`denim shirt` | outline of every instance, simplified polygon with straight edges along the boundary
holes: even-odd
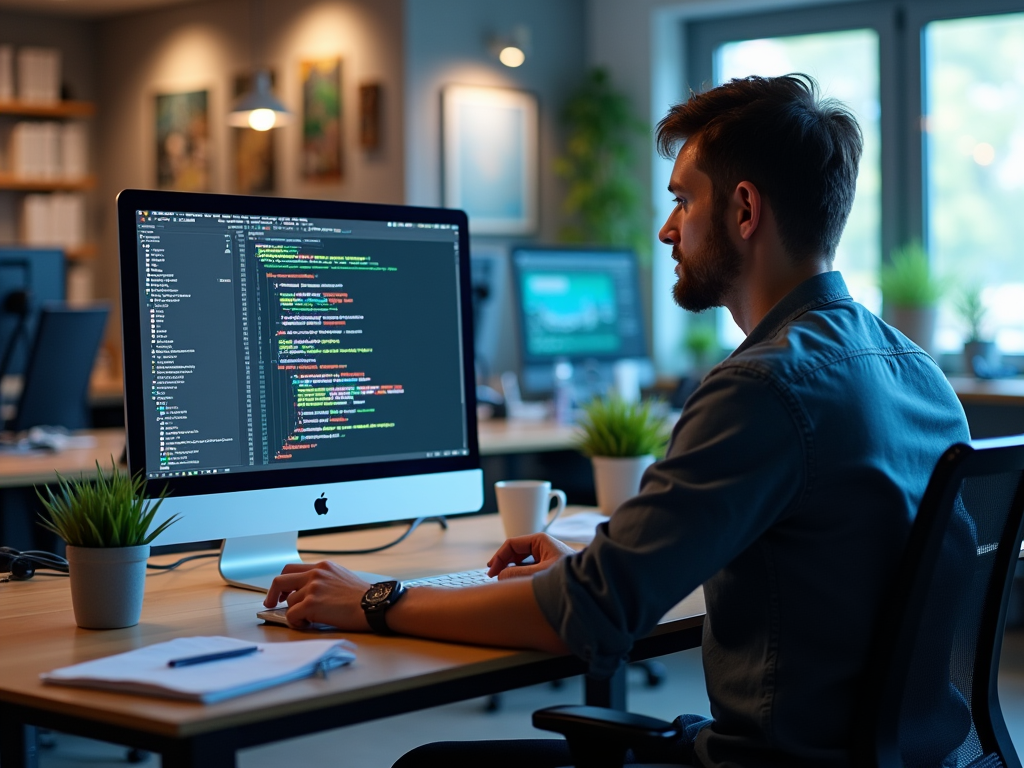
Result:
[[[647,635],[670,608],[703,583],[706,606],[702,653],[713,722],[696,735],[695,756],[703,766],[848,766],[854,698],[880,600],[893,573],[928,480],[940,454],[953,443],[970,439],[962,407],[935,362],[912,342],[852,300],[838,271],[810,277],[774,306],[734,353],[705,377],[675,425],[667,456],[644,473],[640,494],[622,505],[598,530],[592,545],[534,577],[532,589],[545,616],[571,650],[589,662],[592,675],[608,676],[623,662],[635,639]]]

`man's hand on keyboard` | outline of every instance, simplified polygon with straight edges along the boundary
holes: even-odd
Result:
[[[487,563],[489,567],[488,576],[498,576],[499,580],[508,578],[525,577],[548,568],[559,559],[576,551],[560,541],[544,533],[535,534],[507,539]],[[521,564],[532,556],[534,563],[529,565]],[[510,565],[517,566],[510,569]]]
[[[325,561],[315,564],[288,564],[280,575],[274,579],[264,602],[265,607],[272,608],[285,599],[288,604],[287,619],[290,626],[302,628],[313,622],[331,625],[340,629],[365,631],[369,630],[360,601],[370,585],[346,569],[333,563]]]

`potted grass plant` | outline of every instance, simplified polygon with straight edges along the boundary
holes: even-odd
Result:
[[[890,263],[882,267],[880,286],[883,299],[883,313],[886,321],[900,330],[913,342],[934,356],[934,340],[938,303],[944,292],[945,283],[933,273],[926,251],[919,242],[913,242],[892,252]]]
[[[47,487],[36,492],[44,508],[40,524],[66,542],[73,607],[76,621],[80,627],[90,629],[109,629],[135,626],[140,620],[145,585],[146,565],[152,541],[178,518],[168,518],[150,532],[150,527],[166,493],[162,492],[157,499],[146,500],[146,482],[140,473],[133,478],[119,469],[112,459],[110,475],[105,475],[97,461],[95,478],[69,479],[57,474],[57,489]]]
[[[598,504],[603,514],[610,515],[625,501],[638,493],[642,475],[647,467],[664,454],[669,435],[669,429],[664,418],[650,402],[632,403],[614,396],[606,398],[596,398],[585,405],[579,424],[580,431],[576,447],[585,455],[591,458]]]

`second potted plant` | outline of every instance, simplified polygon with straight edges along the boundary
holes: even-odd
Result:
[[[650,401],[643,403],[628,403],[616,397],[594,399],[584,406],[580,425],[581,432],[577,445],[578,449],[592,460],[598,506],[603,514],[610,515],[625,501],[638,493],[643,472],[665,451],[669,433],[664,417],[654,409]]]
[[[967,328],[967,335],[964,342],[963,355],[965,373],[978,375],[979,371],[986,374],[1002,367],[995,341],[985,339],[982,328],[987,311],[983,301],[981,287],[975,284],[964,289],[956,299],[954,307]],[[982,362],[975,362],[979,357]]]
[[[67,479],[58,474],[57,492],[47,486],[45,493],[36,490],[45,510],[41,524],[66,542],[73,607],[76,621],[80,627],[90,629],[108,629],[134,626],[140,620],[150,542],[178,518],[171,517],[152,530],[148,531],[166,493],[148,502],[145,496],[146,483],[140,474],[133,479],[112,461],[112,473],[106,477],[97,462],[95,479]]]

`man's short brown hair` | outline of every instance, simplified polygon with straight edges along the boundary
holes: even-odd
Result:
[[[686,102],[673,106],[657,126],[658,152],[671,160],[684,142],[695,142],[697,168],[710,177],[716,196],[722,201],[742,180],[754,184],[772,207],[784,247],[798,260],[821,255],[832,260],[853,203],[863,142],[859,126],[847,108],[835,99],[820,99],[817,83],[809,75],[795,74],[778,77],[750,77],[737,79],[690,97]]]

